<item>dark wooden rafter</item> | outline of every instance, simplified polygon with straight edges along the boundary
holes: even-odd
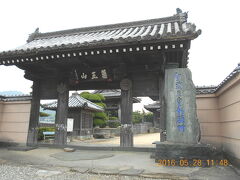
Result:
[[[118,55],[124,56],[127,54],[135,54],[150,53],[152,54],[163,50],[166,51],[174,51],[183,49],[184,41],[172,41],[168,42],[160,42],[158,43],[154,42],[150,42],[147,44],[142,43],[122,46],[114,46],[102,48],[98,48],[94,49],[95,48],[87,49],[67,49],[63,51],[56,51],[48,52],[48,51],[40,53],[28,54],[27,53],[23,56],[12,57],[8,57],[2,60],[2,65],[4,60],[4,65],[14,65],[12,64],[19,65],[24,64],[29,65],[37,63],[37,64],[48,63],[63,63],[67,61],[68,61],[68,63],[74,62],[73,63],[79,62],[79,56],[81,59],[81,61],[84,61],[84,57],[94,57],[99,56],[97,57],[101,58],[101,56],[111,56]]]
[[[34,79],[38,79],[51,78],[58,77],[59,74],[63,74],[64,70],[66,72],[66,76],[69,76],[69,71],[74,68],[86,69],[90,69],[92,65],[89,65],[90,61],[87,61],[85,58],[75,57],[69,59],[67,65],[64,65],[66,61],[62,60],[62,62],[54,62],[39,64],[33,63],[29,66],[25,65],[19,65],[20,68],[26,70],[26,75],[25,77],[32,80]],[[172,52],[168,50],[161,50],[163,51],[159,51],[155,52],[153,51],[150,59],[156,59],[152,62],[147,60],[147,63],[138,65],[136,63],[141,63],[137,57],[137,56],[129,54],[130,56],[134,57],[134,64],[132,61],[132,65],[133,66],[129,65],[129,56],[125,54],[125,61],[119,64],[110,64],[111,69],[113,69],[113,71],[118,71],[119,67],[119,65],[122,66],[121,64],[125,64],[126,72],[124,73],[131,72],[135,72],[158,71],[161,67],[162,62],[161,53],[165,53],[167,57],[165,61],[169,61],[172,59],[176,61],[177,61],[176,56],[177,58],[177,55],[171,56],[172,53],[176,53],[177,50]],[[110,63],[111,58],[111,57],[112,56],[108,57]],[[122,74],[123,77],[127,75]],[[95,59],[97,58],[91,57]],[[153,64],[148,64],[151,63]]]

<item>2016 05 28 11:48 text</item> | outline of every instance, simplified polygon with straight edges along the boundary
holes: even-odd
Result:
[[[211,159],[205,160],[197,159],[193,159],[192,161],[185,159],[178,160],[170,159],[162,159],[157,161],[157,166],[172,166],[189,167],[195,167],[212,166],[229,166],[230,163],[229,162],[227,159],[215,160]]]

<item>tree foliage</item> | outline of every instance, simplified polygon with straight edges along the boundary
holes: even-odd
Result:
[[[145,122],[153,122],[153,113],[149,112],[147,114],[146,112],[144,118]]]
[[[140,123],[143,122],[153,122],[153,113],[149,112],[146,113],[143,111],[144,112],[136,111],[132,113],[132,120],[134,124]]]
[[[132,120],[133,124],[141,123],[143,121],[143,117],[140,111],[136,111],[132,113]]]
[[[86,99],[95,103],[100,102],[100,103],[104,101],[105,99],[103,95],[99,94],[94,94],[87,92],[83,92],[79,95],[82,97]]]
[[[82,97],[100,106],[104,108],[106,107],[106,104],[102,102],[106,99],[105,98],[103,95],[99,94],[94,94],[87,92],[83,92],[79,95]],[[108,118],[107,114],[104,112],[95,112],[93,115],[93,126],[97,126],[104,127],[106,126],[106,121],[107,123]]]

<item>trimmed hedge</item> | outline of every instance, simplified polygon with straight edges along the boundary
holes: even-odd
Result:
[[[100,106],[104,108],[106,108],[106,104],[102,102],[105,100],[105,99],[103,95],[99,94],[94,94],[87,92],[83,92],[79,95],[82,97]],[[104,127],[106,126],[106,122],[108,119],[108,117],[106,113],[104,112],[95,112],[93,116],[93,126],[96,127],[94,126]]]
[[[104,120],[100,119],[95,119],[94,118],[93,123],[94,128],[96,126],[100,126],[98,127],[102,128],[106,127],[106,122]]]
[[[110,115],[109,120],[118,120],[118,117],[115,117],[111,116]]]

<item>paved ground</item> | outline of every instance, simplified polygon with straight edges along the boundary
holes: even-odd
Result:
[[[149,134],[140,134],[134,135],[134,146],[137,147],[154,147],[156,146],[152,144],[153,142],[161,140],[160,139],[160,133],[153,133]],[[105,139],[97,139],[91,140],[79,141],[75,141],[68,144],[72,145],[86,145],[103,146],[119,146],[120,144],[120,137],[113,137],[115,138]]]
[[[153,159],[150,159],[150,153],[144,152],[128,152],[106,151],[83,151],[83,150],[72,153],[65,152],[61,149],[40,148],[25,152],[21,151],[10,151],[6,149],[0,149],[0,179],[28,180],[31,179],[37,180],[48,179],[57,179],[55,180],[70,179],[93,180],[97,179],[104,180],[129,180],[135,180],[166,179],[192,179],[229,180],[239,180],[240,177],[231,166],[227,167],[219,167],[203,168],[197,167],[193,168],[187,167],[169,167],[157,166]]]

